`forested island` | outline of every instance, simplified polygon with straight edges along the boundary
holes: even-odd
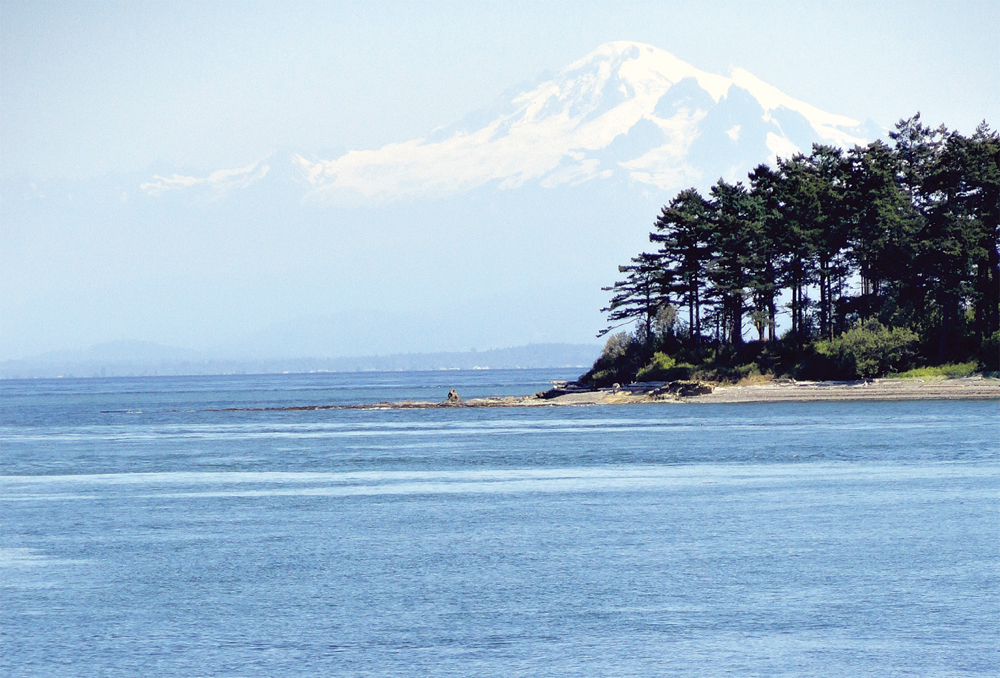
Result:
[[[643,381],[696,380],[729,383],[782,376],[818,380],[872,378],[895,373],[959,375],[999,369],[1000,345],[1000,137],[984,120],[971,136],[922,124],[919,113],[897,124],[888,143],[881,141],[847,150],[816,144],[809,155],[801,154],[753,169],[746,184],[717,181],[706,198],[694,189],[684,190],[664,206],[649,237],[656,251],[640,253],[618,269],[625,277],[604,290],[612,293],[606,312],[610,325],[597,336],[610,335],[602,354],[579,382],[592,388]],[[635,330],[614,332],[632,324]]]

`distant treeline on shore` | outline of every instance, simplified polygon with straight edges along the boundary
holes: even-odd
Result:
[[[897,124],[888,144],[881,141],[847,151],[824,145],[751,171],[746,185],[719,180],[705,197],[692,188],[681,192],[663,208],[649,237],[656,250],[640,254],[618,270],[626,276],[611,287],[607,333],[634,322],[635,332],[614,334],[584,381],[596,385],[659,376],[700,375],[731,380],[760,373],[825,378],[869,377],[922,365],[974,362],[980,369],[997,370],[1000,347],[1000,137],[984,121],[971,136],[923,125],[918,114]],[[787,331],[780,337],[778,315],[786,312]],[[758,335],[750,342],[743,338],[748,327]]]

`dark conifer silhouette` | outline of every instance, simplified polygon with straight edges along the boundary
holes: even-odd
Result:
[[[879,141],[847,151],[815,144],[810,153],[779,160],[775,168],[762,165],[749,174],[748,185],[718,180],[706,199],[695,188],[682,191],[662,209],[649,239],[659,247],[654,254],[643,253],[619,269],[627,278],[604,290],[614,293],[607,311],[610,325],[602,334],[637,320],[636,345],[648,353],[657,340],[652,324],[661,308],[686,308],[686,346],[695,361],[709,347],[731,347],[730,355],[739,355],[746,331],[756,328],[758,344],[776,343],[780,300],[786,301],[788,331],[780,344],[797,356],[808,355],[852,329],[852,342],[864,327],[904,331],[917,339],[917,360],[930,364],[973,359],[994,370],[1000,355],[1000,136],[983,121],[972,136],[924,125],[918,114],[898,122],[888,144]]]

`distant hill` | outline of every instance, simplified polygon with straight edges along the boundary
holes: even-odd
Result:
[[[79,352],[57,352],[24,359],[0,362],[0,379],[19,379],[73,377],[164,376],[229,374],[332,372],[355,371],[410,371],[452,369],[509,369],[590,367],[600,351],[599,345],[571,344],[540,344],[482,351],[400,354],[395,355],[330,358],[244,359],[223,359],[208,357],[207,353],[161,346],[147,342],[114,342]]]

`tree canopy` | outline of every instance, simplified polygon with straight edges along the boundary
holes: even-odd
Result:
[[[748,175],[747,183],[719,180],[705,197],[693,188],[679,192],[661,211],[649,236],[657,251],[638,255],[619,269],[626,277],[605,290],[612,292],[606,333],[629,322],[637,322],[635,346],[644,346],[647,354],[660,349],[740,353],[747,332],[756,331],[755,345],[779,342],[798,356],[814,352],[817,341],[831,342],[866,323],[914,339],[913,361],[932,364],[973,358],[996,370],[1000,338],[1000,135],[983,122],[971,136],[922,123],[919,113],[898,123],[886,141],[846,150],[815,144],[810,153],[779,160],[774,168],[761,164]],[[655,320],[660,308],[682,309],[668,332],[657,332]],[[783,337],[776,336],[779,324],[788,328]]]

